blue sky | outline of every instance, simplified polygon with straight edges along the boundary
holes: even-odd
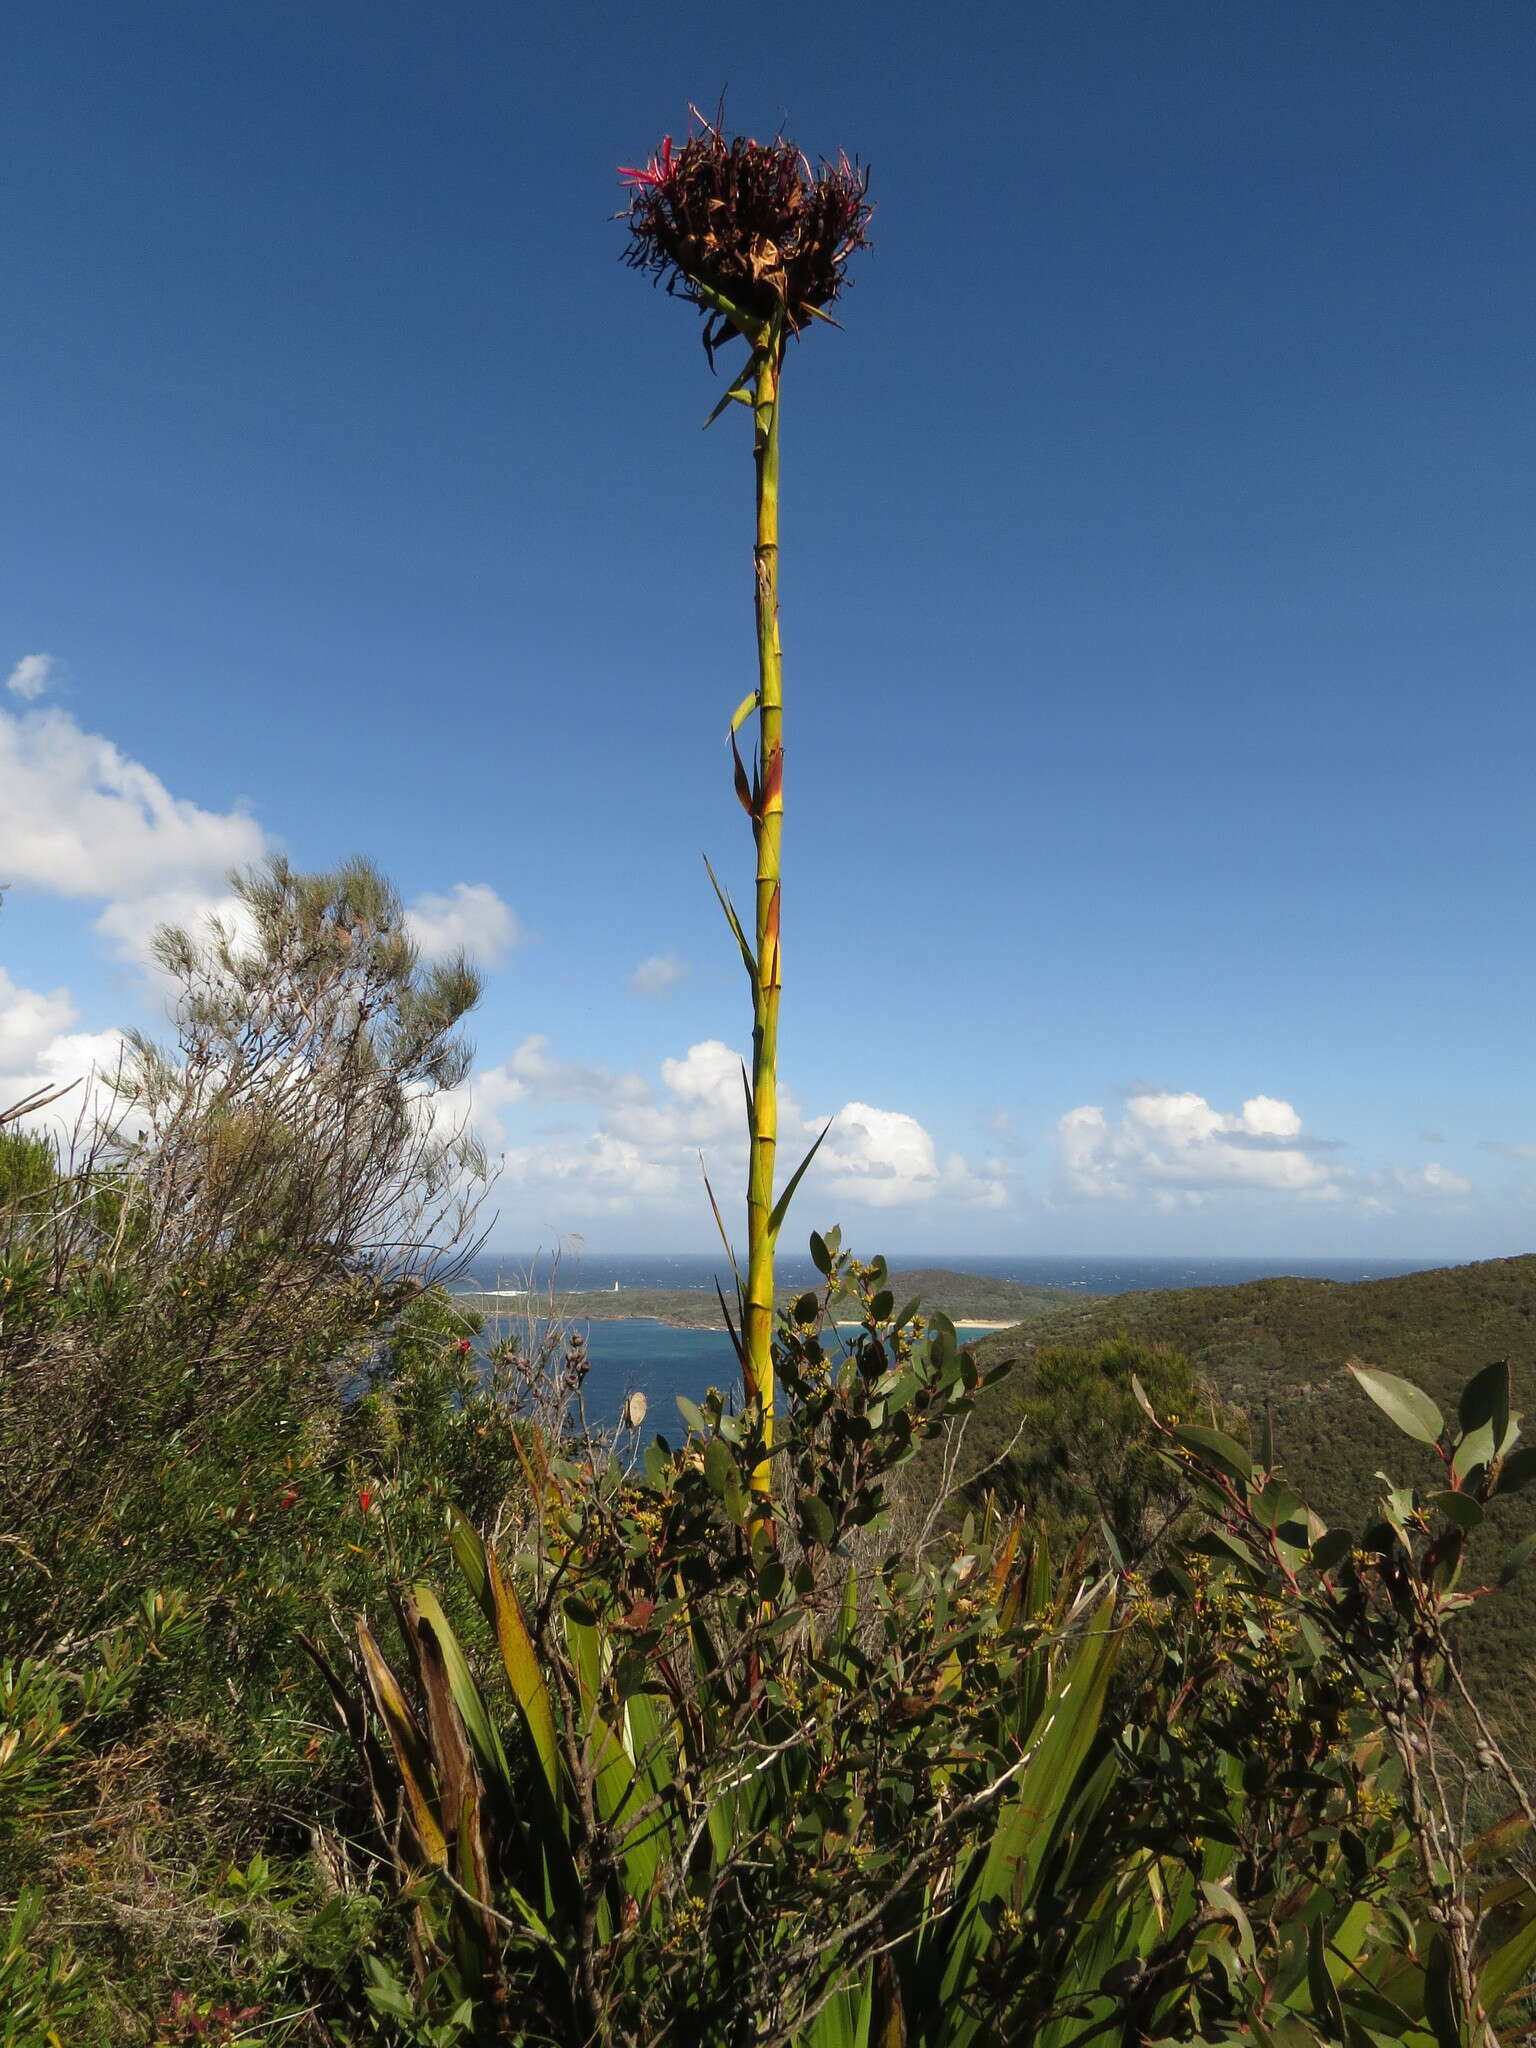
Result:
[[[1478,1257],[1528,1250],[1536,1217],[1530,813],[1536,24],[1526,3],[779,7],[772,50],[745,11],[493,4],[21,5],[11,13],[5,109],[8,483],[0,629],[0,1086],[71,1070],[156,1012],[143,944],[157,917],[217,901],[223,869],[278,846],[304,866],[368,851],[415,904],[428,947],[466,938],[488,963],[470,1113],[505,1164],[494,1241],[513,1248],[580,1231],[594,1249],[708,1247],[697,1153],[732,1186],[747,1003],[699,856],[745,889],[748,842],[725,772],[723,725],[752,678],[746,423],[698,431],[716,396],[690,314],[620,267],[614,175],[728,86],[730,125],[869,161],[876,233],[838,334],[817,331],[790,363],[785,402],[784,634],[789,681],[784,1070],[790,1130],[841,1113],[798,1218],[882,1248]]]

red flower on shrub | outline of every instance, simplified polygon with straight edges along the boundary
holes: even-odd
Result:
[[[283,1493],[279,1495],[277,1504],[283,1508],[290,1508],[296,1503],[298,1496],[296,1488],[290,1485]]]
[[[471,1340],[466,1337],[461,1337],[457,1343],[457,1349],[461,1355],[466,1355],[471,1351],[472,1347]]]
[[[366,1514],[370,1509],[373,1502],[374,1495],[371,1489],[365,1488],[358,1493],[358,1502],[361,1511]]]

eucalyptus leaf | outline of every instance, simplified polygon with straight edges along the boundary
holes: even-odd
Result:
[[[1455,1448],[1452,1461],[1452,1473],[1459,1480],[1491,1462],[1494,1455],[1497,1438],[1494,1423],[1485,1420],[1463,1435]]]
[[[1420,1389],[1406,1380],[1351,1359],[1348,1369],[1366,1394],[1404,1434],[1417,1441],[1432,1446],[1438,1443],[1444,1428],[1443,1418],[1433,1401]]]
[[[1464,1530],[1476,1529],[1484,1519],[1482,1507],[1471,1494],[1457,1490],[1447,1489],[1428,1495],[1428,1505],[1433,1506]]]
[[[1467,1436],[1485,1425],[1490,1426],[1494,1442],[1502,1439],[1509,1423],[1511,1398],[1511,1367],[1508,1359],[1501,1359],[1485,1367],[1468,1382],[1460,1397],[1458,1413],[1461,1431]]]
[[[801,1524],[808,1539],[825,1547],[832,1543],[835,1533],[835,1524],[833,1516],[825,1501],[816,1493],[806,1493],[799,1498],[798,1507]]]
[[[1246,1483],[1252,1478],[1253,1466],[1248,1452],[1232,1438],[1219,1431],[1199,1425],[1183,1425],[1172,1430],[1174,1441],[1187,1451]]]
[[[1501,1494],[1517,1492],[1536,1479],[1536,1445],[1529,1445],[1515,1450],[1504,1459],[1498,1475],[1497,1491]]]

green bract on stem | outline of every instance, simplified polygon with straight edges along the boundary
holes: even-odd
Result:
[[[755,915],[750,941],[727,895],[715,885],[747,969],[753,1001],[753,1052],[747,1094],[749,1132],[747,1270],[737,1276],[740,1325],[735,1333],[746,1398],[760,1409],[765,1451],[772,1451],[774,1406],[772,1354],[775,1247],[788,1204],[816,1146],[775,1199],[778,1122],[777,1048],[782,976],[782,851],[784,760],[782,665],[778,617],[780,396],[787,341],[825,313],[843,288],[846,259],[868,241],[867,175],[845,157],[816,166],[782,137],[764,145],[743,136],[727,141],[718,124],[694,115],[699,127],[676,150],[670,136],[644,167],[620,171],[630,189],[628,261],[696,305],[705,316],[704,343],[709,355],[738,336],[750,351],[706,425],[739,400],[753,412],[756,516],[753,563],[758,679],[730,724],[736,790],[752,822],[755,848]],[[749,775],[735,735],[755,709],[757,721],[755,758]],[[753,1473],[753,1490],[765,1503],[770,1493],[770,1459],[766,1454]]]

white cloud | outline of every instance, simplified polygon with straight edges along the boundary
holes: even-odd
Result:
[[[27,1124],[69,1129],[83,1112],[103,1110],[111,1100],[110,1080],[116,1073],[124,1044],[118,1032],[82,1033],[66,1029],[77,1020],[77,1010],[66,989],[57,989],[46,994],[23,987],[0,968],[0,1110],[8,1109],[41,1091],[77,1083],[59,1101],[21,1120]]]
[[[930,1197],[939,1183],[940,1169],[934,1141],[922,1124],[905,1112],[887,1110],[856,1101],[846,1104],[838,1113],[816,1163],[833,1177],[831,1188],[833,1196],[885,1207]]]
[[[126,901],[163,890],[216,885],[231,867],[253,863],[266,851],[267,837],[254,819],[240,812],[214,812],[172,795],[158,777],[102,736],[85,732],[68,714],[53,709],[20,713],[0,712],[0,873],[9,881],[66,896]]]
[[[628,977],[627,984],[632,993],[654,1000],[662,1000],[688,973],[687,965],[675,954],[649,956],[640,962]]]
[[[548,1037],[535,1034],[526,1037],[504,1065],[504,1071],[518,1084],[521,1094],[538,1103],[585,1101],[608,1105],[645,1101],[650,1095],[649,1085],[636,1073],[616,1073],[606,1066],[550,1058]]]
[[[445,1114],[468,1117],[484,1143],[494,1148],[507,1144],[506,1112],[517,1105],[586,1102],[612,1111],[649,1101],[651,1089],[640,1075],[551,1057],[548,1037],[531,1033],[507,1059],[493,1066],[477,1068],[463,1088],[442,1099]]]
[[[253,819],[239,812],[214,812],[173,796],[159,777],[57,708],[0,710],[0,879],[22,886],[103,904],[94,927],[120,957],[144,964],[151,932],[163,921],[192,922],[229,904],[223,880],[228,868],[257,861],[268,847],[265,833]],[[123,1043],[117,1031],[72,1032],[77,1010],[65,990],[41,994],[23,987],[0,976],[0,1108],[60,1083],[82,1082],[44,1116],[57,1125],[104,1106],[111,1095],[102,1078],[116,1073]],[[38,654],[19,661],[7,681],[12,694],[31,704],[57,676],[57,663]]]
[[[661,1063],[655,1089],[640,1076],[555,1059],[543,1037],[528,1038],[507,1061],[473,1075],[468,1091],[470,1116],[489,1147],[504,1146],[502,1187],[519,1208],[546,1201],[557,1207],[546,1222],[563,1228],[589,1210],[604,1215],[703,1200],[701,1162],[722,1201],[742,1184],[747,1150],[742,1062],[738,1053],[719,1039],[702,1041]],[[956,1203],[998,1206],[1006,1199],[1006,1173],[995,1161],[974,1172],[958,1155],[941,1158],[928,1130],[904,1112],[853,1101],[838,1112],[809,1176],[801,1200],[882,1208],[929,1204],[939,1196]],[[592,1103],[598,1111],[596,1128],[587,1133],[545,1129],[532,1143],[515,1142],[518,1105],[578,1101]],[[782,1187],[827,1120],[806,1115],[792,1092],[780,1090],[778,1183]]]
[[[677,1163],[648,1156],[641,1148],[602,1130],[585,1138],[507,1150],[502,1163],[506,1184],[517,1189],[524,1203],[532,1193],[557,1202],[560,1212],[552,1220],[564,1231],[562,1216],[589,1212],[626,1213],[649,1203],[674,1201],[681,1189]]]
[[[60,988],[46,994],[22,987],[0,966],[0,1074],[25,1070],[66,1027],[76,1021],[78,1013],[66,989]]]
[[[174,925],[199,935],[214,918],[237,934],[254,931],[248,907],[227,890],[189,886],[162,890],[109,903],[96,919],[93,927],[121,960],[145,970],[152,983],[172,984],[154,961],[150,950],[153,937],[162,925]]]
[[[258,863],[270,849],[270,838],[254,818],[238,810],[215,812],[173,795],[159,777],[103,736],[87,732],[61,709],[0,712],[0,878],[67,897],[103,901],[95,929],[119,958],[148,967],[150,939],[163,922],[199,928],[210,916],[239,922],[239,905],[227,890],[228,871]],[[523,938],[516,914],[487,883],[460,883],[447,893],[423,893],[407,908],[408,929],[428,959],[462,951],[492,967]],[[52,657],[34,654],[18,662],[9,679],[10,691],[27,701],[39,696],[53,673]]]
[[[14,695],[26,702],[34,701],[47,691],[55,679],[55,661],[50,654],[40,652],[23,656],[14,665],[7,679],[7,688]]]
[[[1420,1198],[1458,1198],[1471,1193],[1471,1182],[1438,1162],[1429,1162],[1423,1168],[1415,1169],[1400,1167],[1393,1169],[1393,1182],[1402,1192]]]
[[[1303,1124],[1292,1104],[1261,1094],[1243,1103],[1241,1115],[1234,1125],[1246,1135],[1288,1140],[1301,1137]]]
[[[919,1121],[907,1113],[853,1101],[839,1110],[815,1163],[818,1170],[830,1177],[826,1190],[833,1199],[883,1208],[928,1203],[941,1195],[953,1202],[999,1208],[1007,1199],[1006,1174],[998,1161],[985,1161],[981,1172],[973,1172],[960,1154],[948,1154],[941,1163],[933,1137]]]
[[[427,960],[441,959],[462,950],[471,960],[494,969],[524,937],[517,915],[489,884],[459,882],[448,895],[430,892],[419,894],[407,908],[407,927],[413,940]]]
[[[1235,1114],[1222,1113],[1195,1093],[1145,1090],[1129,1096],[1121,1119],[1111,1122],[1101,1107],[1084,1105],[1061,1117],[1057,1130],[1061,1169],[1069,1192],[1082,1198],[1131,1200],[1149,1195],[1162,1208],[1198,1203],[1218,1193],[1250,1189],[1314,1200],[1338,1199],[1340,1175],[1319,1161],[1303,1137],[1302,1119],[1290,1103],[1263,1094],[1249,1098]]]
[[[674,1170],[688,1162],[696,1177],[700,1153],[708,1155],[723,1174],[735,1173],[743,1167],[746,1154],[745,1099],[740,1055],[719,1040],[709,1040],[693,1045],[682,1058],[665,1058],[660,1066],[661,1094],[657,1100],[648,1089],[645,1096],[617,1106],[606,1120],[606,1127],[651,1160],[670,1162]],[[797,1106],[781,1092],[781,1125],[793,1129],[799,1124]]]

